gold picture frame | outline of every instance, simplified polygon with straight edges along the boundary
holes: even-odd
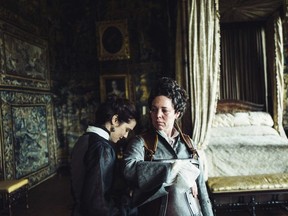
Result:
[[[116,97],[129,98],[129,79],[127,74],[114,74],[112,75],[101,75],[100,78],[100,89],[101,91],[100,96],[101,102],[103,102],[109,97]]]
[[[111,60],[121,60],[130,59],[130,55],[129,40],[127,26],[127,20],[117,20],[113,21],[105,21],[99,22],[97,23],[98,41],[98,58],[100,61]]]

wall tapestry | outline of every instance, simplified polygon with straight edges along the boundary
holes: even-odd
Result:
[[[4,162],[1,172],[2,178],[7,179],[11,179],[24,177],[28,177],[32,185],[38,183],[56,171],[56,143],[55,124],[53,114],[52,97],[48,94],[26,93],[7,91],[0,92],[1,100],[1,117],[2,121],[1,128],[2,133],[1,135],[3,152],[1,156]]]
[[[18,179],[36,171],[39,169],[48,165],[48,139],[47,135],[46,114],[46,107],[41,105],[37,106],[15,106],[11,105],[12,115],[12,128],[15,133],[13,134],[14,146],[15,172],[16,178]]]
[[[0,85],[10,87],[19,87],[33,89],[37,89],[50,90],[50,82],[48,62],[48,48],[47,41],[33,36],[28,34],[28,33],[0,21]]]

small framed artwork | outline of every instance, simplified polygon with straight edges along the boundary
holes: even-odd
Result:
[[[99,22],[97,23],[98,41],[98,57],[100,61],[111,60],[119,60],[130,59],[129,39],[128,34],[127,25],[127,21],[125,20],[116,20],[114,21],[105,21]]]
[[[101,102],[105,101],[106,99],[110,97],[129,98],[129,92],[128,87],[129,89],[128,80],[128,75],[126,74],[119,74],[115,75],[102,75],[100,78],[100,87],[101,93],[100,98],[101,96]]]

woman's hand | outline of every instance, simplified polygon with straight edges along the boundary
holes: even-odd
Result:
[[[191,188],[192,194],[194,198],[195,196],[195,199],[198,195],[198,188],[196,183],[194,180],[194,183],[192,187]]]

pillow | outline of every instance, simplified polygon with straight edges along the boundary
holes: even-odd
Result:
[[[252,135],[256,140],[257,136],[279,136],[279,133],[273,128],[269,126],[264,126],[253,125],[249,126],[229,127],[223,128],[225,127],[217,128],[213,128],[210,132],[210,136],[213,137],[226,137],[245,136],[251,139]]]
[[[253,125],[261,125],[268,126],[272,127],[274,124],[274,122],[271,116],[268,112],[256,111],[258,112],[249,112],[249,116],[250,124]]]
[[[212,122],[212,127],[233,127],[234,125],[234,116],[230,113],[217,113],[217,115],[216,113]]]
[[[246,112],[226,113],[216,113],[212,122],[212,126],[213,128],[218,127],[230,127],[245,126],[249,126],[253,125],[258,126],[262,125],[263,126],[268,126],[273,127],[274,123],[272,118],[270,114],[268,112],[258,111],[249,111],[251,112]]]
[[[245,112],[236,112],[238,113],[234,113],[234,126],[250,126],[249,113]]]

